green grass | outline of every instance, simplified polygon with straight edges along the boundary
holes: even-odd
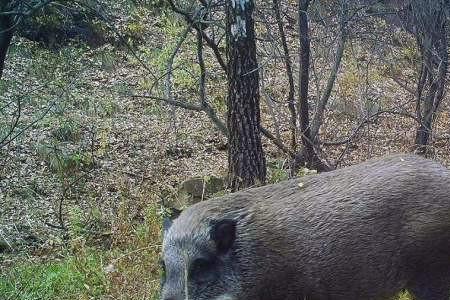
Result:
[[[54,261],[46,263],[26,264],[15,267],[4,275],[0,275],[0,299],[5,300],[20,300],[81,299],[97,299],[106,291],[106,278],[102,269],[101,256],[94,254],[89,254],[81,259],[71,256],[60,261]]]
[[[404,291],[400,293],[399,293],[396,298],[392,299],[395,300],[412,300],[414,299],[409,292],[405,291]]]

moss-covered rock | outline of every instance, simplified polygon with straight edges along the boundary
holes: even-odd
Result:
[[[175,196],[169,197],[165,199],[165,205],[169,207],[181,210],[203,200],[207,199],[218,193],[226,188],[226,180],[223,178],[215,176],[197,176],[184,180],[179,186]]]

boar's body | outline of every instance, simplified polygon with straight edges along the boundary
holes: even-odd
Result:
[[[449,300],[450,279],[450,172],[438,163],[412,155],[395,155],[327,173],[294,179],[275,184],[236,193],[196,204],[182,213],[165,233],[163,252],[167,275],[162,290],[162,299],[224,299],[245,300],[318,299],[357,300],[386,299],[404,288],[408,289],[420,300]],[[232,220],[235,225],[231,240],[226,239],[227,231],[215,233],[213,227],[222,220]],[[198,267],[198,258],[205,255],[211,258]],[[229,250],[221,246],[229,243]],[[225,235],[225,242],[219,241]]]

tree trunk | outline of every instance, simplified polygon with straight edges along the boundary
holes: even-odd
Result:
[[[313,141],[311,137],[309,115],[308,91],[309,87],[310,54],[310,44],[308,20],[307,12],[309,6],[310,0],[299,0],[299,24],[300,46],[300,62],[299,85],[299,106],[297,110],[299,115],[300,128],[301,132],[301,137],[303,148],[303,152],[298,154],[295,159],[293,165],[294,172],[302,165],[312,169],[316,169],[320,171],[325,171],[330,169],[318,157],[315,151]]]
[[[448,42],[447,38],[448,30],[448,18],[445,14],[446,4],[444,0],[436,1],[427,0],[424,7],[423,1],[413,0],[411,6],[411,11],[416,28],[416,36],[417,42],[421,55],[421,69],[417,86],[416,101],[416,113],[418,118],[421,122],[416,132],[415,142],[417,150],[420,154],[426,154],[428,145],[432,131],[432,126],[439,106],[442,101],[445,89],[446,78],[448,73]]]
[[[260,132],[259,87],[259,79],[255,40],[254,25],[252,14],[254,6],[253,0],[232,0],[226,2],[227,26],[228,86],[228,120],[229,147],[228,156],[229,178],[229,186],[233,192],[243,188],[265,183],[266,173],[265,156],[262,148]]]
[[[13,33],[12,25],[13,27],[12,17],[8,16],[0,16],[0,78],[2,78],[6,57],[11,41],[14,31]],[[3,7],[1,7],[0,11],[4,11]]]
[[[382,13],[378,15],[391,24],[403,29],[416,36],[417,43],[421,56],[421,68],[419,75],[416,91],[416,115],[420,123],[416,131],[415,142],[418,154],[426,154],[429,141],[432,134],[432,126],[444,94],[448,72],[449,59],[448,48],[448,33],[450,10],[449,0],[412,0],[408,1],[390,0],[386,0],[381,2],[385,7],[379,10],[379,3],[372,0],[360,0],[360,2],[372,5],[376,3],[377,5],[372,8],[373,12],[392,11],[386,15]]]

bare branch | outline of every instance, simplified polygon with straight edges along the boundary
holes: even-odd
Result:
[[[290,118],[291,140],[291,148],[294,153],[297,147],[296,136],[297,119],[295,105],[295,88],[292,69],[292,64],[288,47],[282,19],[280,12],[279,0],[273,0],[273,6],[275,13],[284,54],[284,59],[286,74],[289,84],[289,92],[287,100],[289,110],[291,115]]]
[[[383,114],[390,114],[399,115],[413,119],[418,123],[420,124],[420,120],[413,114],[407,112],[391,110],[381,110],[369,116],[368,116],[363,120],[362,120],[348,137],[342,140],[335,141],[329,142],[322,142],[321,144],[325,146],[335,146],[345,144],[351,142],[354,138],[359,132],[365,124],[369,122],[375,118],[378,117]]]
[[[197,57],[200,69],[199,91],[200,95],[200,101],[203,107],[207,104],[206,99],[205,83],[206,77],[206,72],[205,65],[203,57],[203,41],[202,36],[200,32],[197,32]]]
[[[17,127],[21,116],[21,98],[18,98],[16,102],[17,102],[17,110],[16,117],[7,134],[4,136],[0,142],[0,148],[2,148],[5,141],[9,139],[9,138],[13,133]]]
[[[38,10],[44,7],[54,1],[55,0],[45,0],[41,2],[39,2],[33,6],[28,5],[29,9],[29,10],[24,12],[22,11],[17,11],[13,10],[5,12],[0,12],[0,16],[15,16],[26,17],[30,16]],[[24,4],[27,4],[25,1]]]
[[[265,128],[261,126],[260,125],[260,129],[261,133],[274,143],[277,147],[287,154],[288,154],[292,157],[294,156],[294,152],[293,152],[284,145],[281,140],[278,139]]]
[[[156,96],[148,95],[132,95],[133,98],[146,98],[159,101],[162,102],[175,106],[189,110],[196,111],[203,111],[204,109],[200,106],[192,104],[186,101],[182,101],[178,100],[164,98]]]
[[[412,88],[408,87],[406,81],[399,78],[395,76],[390,76],[392,80],[405,90],[411,94],[414,95],[416,94],[416,91]]]
[[[227,66],[221,55],[218,45],[214,41],[203,29],[202,25],[200,25],[198,20],[193,17],[193,14],[180,8],[176,6],[173,0],[167,0],[170,6],[173,11],[183,16],[188,24],[189,24],[201,34],[203,39],[212,50],[219,64],[227,74]]]
[[[219,130],[222,133],[226,136],[228,135],[228,131],[226,126],[224,122],[219,119],[208,103],[205,108],[197,105],[191,104],[187,102],[176,100],[171,100],[155,96],[147,95],[134,95],[131,97],[138,98],[146,98],[154,100],[160,101],[188,110],[201,112],[205,112],[208,116],[213,122]],[[291,150],[286,147],[280,139],[278,139],[264,127],[260,126],[261,133],[274,143],[277,147],[287,154],[293,156],[294,154]]]
[[[44,118],[51,110],[56,104],[67,92],[76,82],[79,78],[78,76],[74,76],[71,81],[65,88],[56,98],[55,100],[51,102],[49,106],[45,109],[41,115],[35,119],[29,124],[13,135],[10,135],[9,138],[5,139],[0,142],[0,149],[8,145],[14,140],[20,136],[26,131]],[[78,74],[81,75],[81,73]]]
[[[27,6],[29,10],[25,11],[22,11],[14,10],[4,12],[0,12],[0,17],[9,18],[13,19],[14,23],[12,26],[4,30],[0,30],[0,34],[4,34],[10,32],[14,32],[16,28],[20,25],[25,18],[30,16],[42,8],[51,3],[55,1],[53,0],[44,0],[40,2],[39,2],[33,6],[32,6],[25,2],[20,2],[23,4]]]
[[[316,142],[319,130],[323,122],[324,112],[336,80],[339,69],[345,48],[345,44],[347,37],[346,23],[347,13],[346,0],[341,1],[341,10],[340,31],[340,35],[338,40],[338,44],[336,52],[335,62],[329,76],[326,87],[324,92],[319,100],[314,117],[313,118],[311,128],[311,139]]]
[[[104,22],[107,26],[120,40],[128,49],[136,60],[137,60],[144,70],[145,69],[148,73],[148,74],[152,76],[155,81],[157,77],[154,73],[148,66],[138,55],[131,45],[130,45],[122,34],[108,18],[108,17],[101,13],[100,11],[93,7],[83,2],[77,1],[75,2],[82,6],[83,6],[94,12],[97,17]]]
[[[215,111],[206,99],[205,83],[206,77],[206,70],[203,55],[203,36],[201,32],[197,31],[197,55],[198,61],[200,68],[200,78],[199,82],[200,102],[203,110],[220,131],[226,136],[228,136],[228,131],[225,123],[220,120],[217,115]]]
[[[182,45],[186,39],[189,32],[190,32],[191,28],[191,24],[188,24],[184,31],[178,40],[171,55],[170,56],[167,61],[166,69],[167,69],[166,75],[165,88],[165,97],[170,100],[173,100],[172,87],[172,69],[174,60]],[[176,129],[176,115],[175,111],[174,106],[171,106],[172,122],[172,127]]]
[[[275,134],[277,139],[281,141],[280,127],[280,123],[275,113],[274,106],[274,100],[265,90],[264,68],[261,68],[260,77],[261,75],[260,84],[260,91],[263,96],[263,98],[268,107],[269,113],[272,119],[272,121],[275,127]]]

